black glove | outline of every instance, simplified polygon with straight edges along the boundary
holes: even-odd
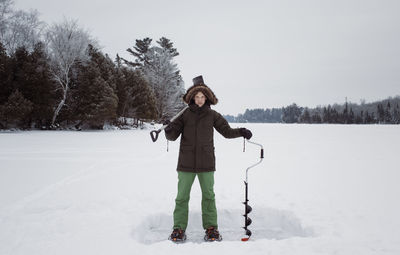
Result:
[[[241,135],[242,136],[247,139],[249,140],[252,136],[252,135],[251,131],[245,128],[240,128],[239,131]]]
[[[170,132],[168,131],[172,130],[172,126],[168,124],[172,123],[171,122],[170,120],[165,120],[163,123],[163,125],[169,125],[165,127],[164,130],[166,132]]]

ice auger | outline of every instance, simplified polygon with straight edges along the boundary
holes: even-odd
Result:
[[[264,150],[262,145],[257,143],[255,143],[245,139],[248,143],[254,144],[257,145],[261,147],[260,156],[260,161],[255,164],[254,164],[246,169],[246,180],[244,181],[245,187],[245,200],[243,203],[245,206],[245,214],[243,215],[245,218],[245,225],[243,228],[245,231],[245,235],[248,237],[245,237],[241,238],[241,241],[247,241],[249,240],[252,233],[247,227],[252,223],[252,221],[250,217],[248,217],[248,214],[252,211],[252,207],[248,204],[248,173],[249,169],[259,164],[260,164],[264,157]]]

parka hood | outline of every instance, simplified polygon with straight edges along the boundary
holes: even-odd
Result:
[[[194,85],[189,88],[183,97],[183,101],[188,104],[190,104],[191,101],[197,93],[197,92],[201,91],[206,97],[208,101],[211,105],[216,105],[218,102],[218,100],[214,93],[207,85],[203,84],[198,84],[200,85]]]

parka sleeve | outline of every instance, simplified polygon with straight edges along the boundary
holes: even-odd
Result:
[[[214,126],[217,131],[226,138],[234,138],[241,137],[241,135],[239,131],[239,128],[231,128],[226,119],[219,113],[215,111],[214,110],[215,115],[214,120]]]
[[[168,125],[168,129],[164,129],[165,133],[166,139],[171,141],[175,141],[183,131],[183,114],[180,115],[180,116],[173,121]]]

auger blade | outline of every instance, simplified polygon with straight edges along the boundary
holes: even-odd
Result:
[[[251,225],[252,221],[251,218],[248,217],[246,220],[246,227],[250,225]]]

